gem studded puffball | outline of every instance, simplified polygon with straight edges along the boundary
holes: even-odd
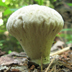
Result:
[[[41,56],[42,58],[42,63],[45,64],[49,63],[50,53],[51,47],[56,34],[63,28],[64,22],[62,16],[55,10],[51,8],[45,6],[35,5],[29,5],[27,6],[26,6],[22,8],[19,9],[12,14],[9,18],[7,22],[6,27],[10,34],[14,36],[20,43],[22,47],[27,54],[31,59],[31,61],[32,61],[40,65],[41,63]]]

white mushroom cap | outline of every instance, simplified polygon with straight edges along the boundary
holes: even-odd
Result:
[[[10,33],[11,34],[19,41],[21,45],[24,49],[28,55],[31,59],[33,61],[38,64],[41,64],[41,56],[43,59],[43,64],[49,63],[49,59],[50,51],[52,44],[52,43],[54,39],[56,34],[63,28],[64,22],[61,15],[58,12],[51,8],[45,6],[33,5],[28,5],[30,6],[26,6],[22,8],[21,8],[12,14],[9,18],[6,26],[8,30]]]

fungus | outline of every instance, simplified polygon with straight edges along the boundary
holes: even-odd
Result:
[[[51,50],[52,43],[54,39],[56,34],[63,28],[64,22],[62,16],[55,10],[51,8],[45,6],[35,5],[28,5],[30,6],[26,6],[19,9],[12,14],[9,18],[6,25],[7,29],[9,32],[11,34],[19,41],[22,47],[30,58],[31,58],[32,61],[40,65],[41,63],[41,56],[42,58],[42,63],[45,64],[49,63],[50,50]]]

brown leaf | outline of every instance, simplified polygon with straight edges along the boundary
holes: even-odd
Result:
[[[57,49],[60,48],[63,46],[64,42],[60,41],[58,41],[51,47],[51,51],[59,50]]]
[[[30,68],[31,70],[35,68],[35,65],[32,65]]]
[[[5,53],[6,52],[2,52],[0,49],[0,56],[4,55]]]
[[[11,71],[9,72],[22,72],[20,70],[16,69],[11,69]]]
[[[13,64],[17,64],[16,60],[15,62],[14,59],[6,56],[2,56],[1,58],[0,56],[0,65],[8,65]]]

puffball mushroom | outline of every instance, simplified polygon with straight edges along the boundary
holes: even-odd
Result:
[[[35,5],[28,5],[30,6],[26,6],[21,8],[13,13],[9,18],[6,25],[7,29],[9,32],[11,34],[19,41],[22,47],[30,58],[31,58],[32,61],[40,65],[41,63],[41,56],[42,58],[42,63],[45,64],[49,63],[50,51],[52,44],[52,43],[54,39],[56,34],[63,28],[64,22],[61,15],[55,10],[51,8],[45,6]]]

